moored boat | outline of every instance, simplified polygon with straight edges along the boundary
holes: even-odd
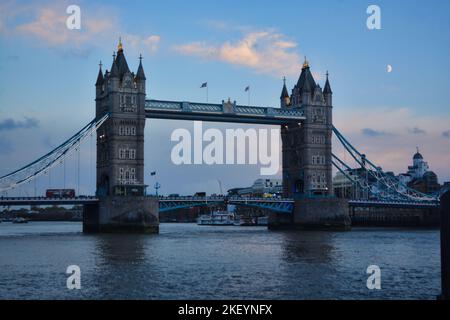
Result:
[[[18,217],[14,219],[13,218],[12,223],[19,224],[28,223],[28,220],[21,217]]]
[[[206,225],[225,226],[232,226],[234,223],[234,214],[227,211],[215,211],[210,214],[202,215],[198,217],[197,222],[198,225]]]

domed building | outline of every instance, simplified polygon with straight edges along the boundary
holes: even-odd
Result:
[[[430,194],[440,189],[440,185],[438,182],[438,177],[434,172],[429,170],[428,163],[424,159],[424,158],[417,147],[417,151],[413,157],[413,165],[408,167],[408,172],[404,174],[400,174],[399,178],[401,182],[411,188],[423,193]]]
[[[424,159],[418,148],[417,147],[417,152],[414,154],[413,159],[413,164],[412,166],[408,166],[408,174],[414,179],[421,179],[424,175],[429,169],[428,163],[424,161]]]

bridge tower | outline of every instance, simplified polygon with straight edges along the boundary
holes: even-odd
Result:
[[[284,82],[280,99],[281,108],[287,109],[291,108],[302,110],[307,118],[301,123],[282,126],[281,130],[282,144],[283,184],[283,196],[296,199],[294,219],[295,224],[306,226],[341,226],[345,227],[349,224],[348,207],[340,200],[333,197],[332,174],[332,130],[333,126],[332,119],[332,92],[327,72],[324,90],[315,81],[306,57],[300,76],[290,95]]]
[[[146,197],[146,186],[144,182],[144,141],[145,115],[146,80],[141,57],[136,74],[130,71],[124,53],[121,41],[119,41],[117,55],[114,54],[111,69],[103,74],[100,66],[96,84],[96,118],[109,112],[109,118],[97,131],[97,167],[96,192],[100,202],[97,209],[91,208],[91,212],[86,215],[85,231],[112,232],[132,231],[141,232],[158,232],[158,202],[156,198]]]
[[[332,195],[332,184],[331,144],[332,132],[332,93],[328,77],[323,91],[316,83],[311,73],[309,65],[306,60],[297,83],[294,87],[290,97],[284,83],[281,98],[281,108],[294,108],[302,110],[307,118],[302,124],[291,124],[282,128],[283,154],[283,189],[285,197],[292,197],[296,194],[313,195]]]

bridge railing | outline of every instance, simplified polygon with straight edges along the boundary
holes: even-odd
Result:
[[[10,197],[0,196],[0,200],[5,201],[24,201],[31,200],[29,201],[38,200],[95,200],[98,198],[95,196],[87,196],[67,197],[43,197],[45,196],[37,197]]]
[[[269,107],[247,106],[231,104],[233,108],[229,109],[225,107],[231,103],[223,102],[222,104],[202,103],[180,102],[174,101],[152,100],[146,100],[145,107],[148,110],[154,110],[180,112],[217,113],[215,114],[222,113],[249,116],[255,116],[296,118],[303,119],[305,115],[303,111],[298,109],[285,109]]]

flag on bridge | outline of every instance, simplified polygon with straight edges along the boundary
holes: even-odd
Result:
[[[207,86],[207,82],[206,82],[202,84],[200,88],[206,88]]]
[[[245,92],[248,92],[250,90],[250,86],[248,86],[245,88]]]

